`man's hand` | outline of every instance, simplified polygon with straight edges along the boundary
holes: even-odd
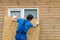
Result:
[[[13,16],[12,21],[15,22],[17,21],[17,16]]]
[[[37,21],[36,25],[34,25],[34,27],[38,26],[40,23],[40,21]]]

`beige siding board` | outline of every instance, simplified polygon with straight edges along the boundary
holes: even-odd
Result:
[[[48,8],[50,6],[48,5],[40,5],[41,8]]]
[[[48,11],[48,8],[40,8],[41,13],[42,11],[45,12],[43,11]]]
[[[25,1],[21,0],[5,0],[7,1],[2,0],[1,2],[6,2],[4,3],[8,2],[6,3],[10,2],[13,3],[19,1],[17,2],[26,3],[27,1],[27,3],[31,2],[29,3],[34,2],[39,2],[39,0],[35,1],[37,0],[23,0]]]
[[[3,22],[5,20],[1,19],[0,18],[0,22]]]
[[[5,2],[10,3],[8,2],[12,3],[19,2],[24,3],[28,3],[37,2],[46,3],[50,1],[50,0],[23,0],[25,1],[21,0],[5,0],[7,1],[2,0],[1,2],[7,3]],[[59,0],[55,1],[57,0],[53,1],[55,0],[51,0],[52,3],[53,2],[59,2]]]
[[[48,3],[39,2],[38,4],[38,2],[35,4],[40,5],[47,5]]]
[[[46,8],[50,6],[45,3],[35,3],[37,4],[33,3],[18,3],[20,4],[16,3],[7,3],[9,4],[5,3],[2,3],[2,6],[11,6],[9,5],[14,6],[12,5],[17,6],[15,5],[20,6],[18,5],[23,6],[24,4],[24,8],[26,6],[37,6],[42,8]]]
[[[55,2],[51,3],[51,2],[48,4],[55,4],[59,5],[60,3],[59,2],[57,3],[53,3]]]
[[[42,19],[45,19],[46,17],[46,19],[50,18],[60,17],[60,15],[56,16],[57,15],[41,15]],[[55,18],[57,19],[59,18]],[[44,17],[45,17],[45,18],[44,18]]]
[[[7,3],[9,4],[5,3],[1,3],[3,7],[4,6],[8,6],[13,5],[17,5],[17,3]]]
[[[0,2],[7,3],[12,3],[13,1],[13,3],[17,1],[18,0],[3,0]]]
[[[60,8],[60,4],[50,4],[50,8]]]
[[[49,0],[53,3],[57,3],[60,2],[60,0]]]
[[[59,11],[60,9],[60,8],[51,8],[53,7],[49,8],[49,11]]]
[[[49,0],[42,0],[39,2],[45,3],[49,2]]]

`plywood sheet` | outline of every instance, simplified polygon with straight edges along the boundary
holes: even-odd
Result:
[[[12,18],[10,17],[5,16],[4,23],[3,32],[3,36],[2,40],[15,40],[15,33],[17,25],[17,23],[16,22],[12,22]]]

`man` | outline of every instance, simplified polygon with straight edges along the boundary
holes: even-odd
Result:
[[[33,25],[30,21],[34,18],[33,17],[30,13],[27,17],[27,19],[22,19],[24,18],[17,19],[16,15],[15,18],[14,16],[12,20],[18,22],[18,26],[16,32],[16,38],[15,36],[16,40],[27,40],[27,35],[26,35],[30,27],[33,27]],[[35,26],[36,26],[36,25],[35,24]]]

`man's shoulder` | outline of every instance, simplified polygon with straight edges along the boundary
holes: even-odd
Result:
[[[27,21],[26,24],[30,25],[34,25],[29,21]]]

